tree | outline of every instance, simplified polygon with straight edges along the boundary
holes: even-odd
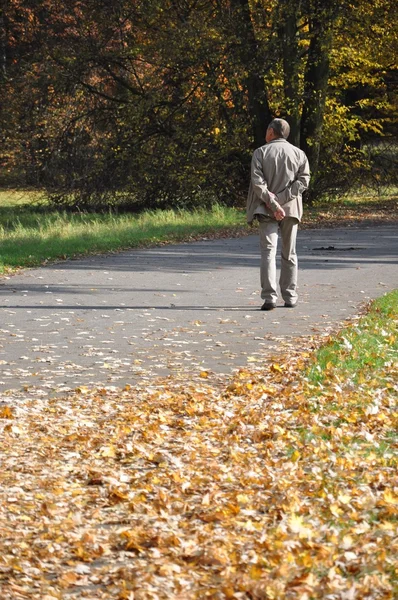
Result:
[[[239,66],[247,74],[241,82],[243,89],[247,89],[248,111],[252,126],[254,143],[255,147],[261,146],[264,142],[267,125],[270,121],[272,116],[267,97],[264,78],[264,52],[256,35],[249,0],[231,0],[230,4],[231,10],[231,15],[228,21],[232,26],[232,42],[229,46],[229,52],[234,51],[235,64]]]
[[[308,54],[304,74],[303,108],[301,119],[300,136],[301,146],[307,154],[313,174],[316,178],[318,170],[319,156],[322,139],[322,131],[330,71],[330,56],[333,44],[334,25],[338,15],[338,7],[342,3],[330,0],[326,4],[321,0],[311,0],[309,14],[309,43]]]
[[[280,0],[277,12],[278,34],[280,46],[280,52],[282,64],[283,80],[284,106],[286,114],[286,118],[291,127],[290,140],[295,146],[300,146],[301,97],[300,84],[300,74],[302,70],[302,65],[303,51],[300,47],[300,27],[302,19],[302,10],[301,1],[295,2],[288,0]]]
[[[318,174],[318,191],[319,195],[330,190],[338,192],[346,191],[356,186],[367,185],[379,191],[383,185],[396,184],[397,103],[396,86],[394,82],[398,72],[396,59],[398,47],[398,34],[394,25],[395,3],[390,0],[362,0],[354,6],[348,2],[343,4],[334,26],[334,42],[330,55],[330,73],[322,135],[320,168]]]
[[[393,0],[362,0],[358,3],[314,0],[216,0],[71,0],[67,4],[46,0],[4,0],[0,23],[1,74],[6,102],[0,117],[8,154],[29,183],[46,187],[55,202],[73,207],[129,207],[136,210],[146,207],[206,204],[218,199],[231,203],[244,203],[251,149],[263,143],[266,126],[275,115],[287,118],[291,125],[291,141],[306,149],[313,173],[313,193],[323,193],[329,188],[344,189],[354,171],[362,180],[374,158],[364,154],[373,138],[380,140],[384,134],[394,135],[394,93],[391,86],[398,70],[392,58],[397,35],[391,21]],[[376,32],[381,41],[376,45],[371,42]]]

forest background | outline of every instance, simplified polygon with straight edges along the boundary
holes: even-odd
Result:
[[[0,35],[0,74],[2,85],[2,108],[0,118],[2,140],[0,186],[44,189],[52,205],[75,210],[186,208],[206,207],[216,202],[242,207],[247,186],[250,159],[253,149],[263,144],[266,126],[273,117],[286,117],[291,126],[290,141],[306,150],[314,177],[308,200],[340,194],[363,184],[378,192],[396,184],[397,112],[397,33],[394,0],[297,0],[72,0],[62,3],[51,0],[1,0]]]

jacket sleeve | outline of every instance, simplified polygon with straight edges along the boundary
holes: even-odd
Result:
[[[251,182],[253,191],[256,196],[274,213],[281,208],[278,202],[275,194],[269,191],[267,182],[265,179],[262,167],[261,153],[257,149],[253,155],[251,165]]]
[[[294,190],[301,194],[308,188],[310,179],[310,174],[309,163],[307,158],[304,154],[304,160],[299,167],[295,180],[293,183],[296,189]]]

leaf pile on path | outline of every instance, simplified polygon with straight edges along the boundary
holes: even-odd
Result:
[[[0,484],[0,596],[3,600],[36,599],[199,600],[206,599],[264,600],[269,599],[392,599],[397,597],[398,536],[397,411],[393,364],[386,363],[382,388],[369,390],[368,381],[354,386],[348,382],[313,385],[302,375],[311,355],[290,353],[284,360],[266,362],[258,372],[242,370],[222,386],[209,385],[206,372],[192,382],[169,379],[121,390],[80,388],[68,397],[0,404],[2,438]]]

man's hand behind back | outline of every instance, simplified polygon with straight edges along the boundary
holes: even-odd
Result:
[[[275,204],[278,208],[277,209],[273,211],[274,218],[278,221],[281,221],[285,216],[285,212],[283,208],[278,204],[276,195],[268,190],[268,194],[271,201],[271,207],[269,204],[269,207],[272,211],[275,206]]]

